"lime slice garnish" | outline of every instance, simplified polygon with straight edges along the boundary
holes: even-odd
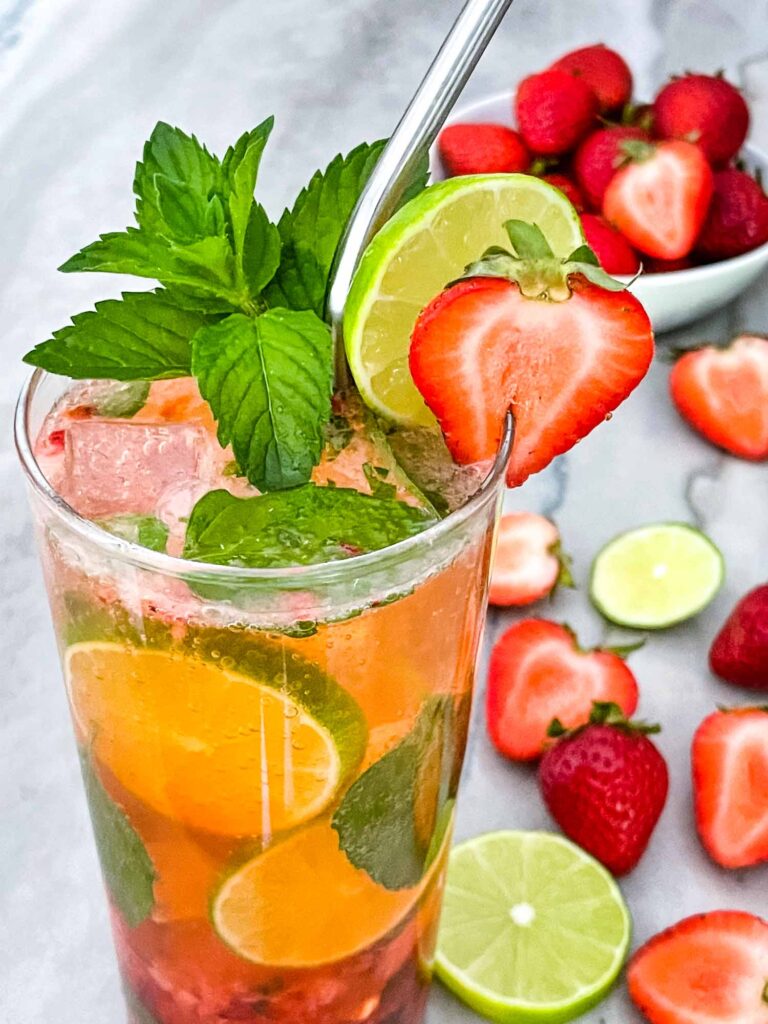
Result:
[[[446,985],[476,1011],[494,1021],[517,1024],[570,1021],[601,1001],[614,981],[626,957],[631,931],[630,916],[614,879],[597,861],[563,837],[551,833],[506,831],[479,836],[458,846],[451,852],[436,960],[436,972]]]
[[[597,608],[609,621],[632,628],[659,629],[679,623],[698,613],[710,602],[721,586],[724,578],[724,562],[720,552],[710,539],[697,529],[682,523],[660,523],[646,526],[621,534],[608,543],[598,554],[593,563],[589,595]]]
[[[584,242],[579,215],[560,191],[537,178],[519,174],[498,174],[455,178],[433,185],[403,207],[379,232],[366,251],[357,270],[346,305],[344,331],[348,359],[356,383],[367,405],[383,416],[398,423],[430,425],[435,422],[410,376],[408,355],[412,330],[419,312],[490,245],[510,246],[503,224],[512,217],[539,225],[557,256],[566,257]]]

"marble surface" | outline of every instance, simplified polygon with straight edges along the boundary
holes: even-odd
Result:
[[[262,199],[274,214],[317,166],[361,140],[389,131],[459,6],[456,0],[278,0],[0,0],[0,194],[3,234],[0,250],[0,496],[0,664],[6,665],[0,690],[0,1024],[120,1024],[123,1014],[55,651],[20,478],[10,440],[11,409],[24,373],[20,353],[95,299],[118,293],[122,281],[96,275],[63,278],[54,267],[98,233],[129,221],[131,165],[154,122],[161,117],[196,132],[216,150],[272,111],[279,118],[276,137],[264,165]],[[632,399],[584,444],[510,498],[510,506],[543,510],[558,519],[582,589],[562,594],[544,613],[571,622],[586,643],[599,642],[606,628],[587,603],[584,589],[591,556],[613,533],[647,521],[676,518],[701,524],[721,547],[728,563],[727,585],[711,607],[694,622],[655,637],[631,659],[643,689],[642,713],[666,725],[660,742],[673,770],[672,795],[647,858],[623,886],[635,916],[636,942],[685,913],[728,905],[768,914],[768,869],[729,874],[717,870],[705,859],[692,832],[687,761],[691,731],[716,702],[748,700],[710,678],[704,661],[707,643],[738,595],[764,579],[768,541],[768,468],[735,461],[709,448],[682,426],[666,398],[667,365],[660,359]],[[640,95],[674,69],[724,67],[743,76],[757,111],[754,140],[768,148],[768,63],[756,51],[765,44],[766,0],[743,5],[711,0],[518,0],[467,90],[473,96],[506,86],[571,46],[600,38],[622,47],[636,70]],[[550,827],[531,774],[497,759],[484,736],[478,700],[460,808],[459,836],[501,827]],[[669,339],[719,338],[742,328],[768,332],[768,291],[763,281],[731,308]],[[429,1010],[429,1024],[469,1024],[473,1016],[437,987]],[[618,1024],[638,1020],[620,989],[585,1022]],[[499,614],[489,623],[489,641],[515,616]]]

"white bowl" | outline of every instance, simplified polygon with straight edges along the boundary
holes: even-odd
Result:
[[[661,333],[694,321],[717,310],[732,301],[768,268],[768,242],[747,253],[715,263],[683,270],[641,275],[631,286],[631,290],[642,302],[650,317],[656,332]],[[489,96],[458,108],[452,114],[447,123],[486,122],[513,125],[513,90]],[[751,172],[762,170],[764,179],[768,181],[768,155],[748,144],[743,147],[742,155]],[[430,165],[433,182],[446,177],[436,147],[432,146]]]

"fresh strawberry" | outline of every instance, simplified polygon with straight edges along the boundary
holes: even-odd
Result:
[[[552,67],[569,73],[580,78],[590,86],[597,97],[601,114],[606,114],[623,107],[630,99],[632,92],[632,78],[631,71],[622,57],[615,51],[602,44],[597,44],[578,49],[568,53],[555,62]]]
[[[598,211],[602,209],[603,197],[609,184],[621,166],[628,162],[629,158],[622,145],[628,140],[647,141],[649,135],[641,128],[628,125],[618,125],[600,129],[592,133],[580,144],[573,157],[573,172],[578,184],[591,207]]]
[[[599,860],[616,876],[632,871],[643,855],[666,801],[668,789],[668,772],[665,760],[646,734],[655,728],[629,723],[615,704],[595,703],[589,724],[565,735],[560,722],[554,722],[549,735],[563,736],[545,753],[540,765],[539,778],[542,794],[551,813],[565,834]]]
[[[738,89],[721,77],[698,74],[687,74],[668,83],[659,93],[654,102],[654,129],[657,136],[664,139],[680,139],[695,143],[700,146],[707,159],[714,165],[725,165],[738,151],[745,140],[749,127],[750,117],[747,105]]]
[[[766,984],[768,980],[768,922],[747,912],[720,910],[693,916],[681,921],[657,935],[636,952],[629,965],[627,979],[630,997],[651,1024],[767,1024]]]
[[[768,197],[759,183],[749,175],[735,168],[729,168],[714,174],[714,192],[707,216],[696,246],[697,252],[707,260],[717,260],[733,257],[751,250],[768,241]]]
[[[643,261],[643,270],[647,273],[663,273],[689,269],[695,266],[694,260],[689,256],[671,260],[663,260],[649,257]]]
[[[601,217],[593,214],[583,214],[581,219],[585,237],[589,246],[595,253],[603,269],[610,274],[634,276],[640,269],[640,259],[621,233],[614,228]]]
[[[692,249],[705,220],[713,189],[713,173],[701,150],[690,142],[670,141],[652,145],[636,142],[624,142],[624,148],[632,158],[630,163],[619,170],[607,187],[603,201],[603,211],[606,218],[623,233],[634,247],[651,256],[666,259],[675,259],[686,256]]]
[[[527,77],[519,84],[515,101],[515,110],[519,129],[528,147],[535,153],[546,155],[555,155],[565,153],[577,145],[595,123],[598,110],[597,96],[586,82],[563,70],[549,70]]]
[[[462,175],[504,172],[526,172],[531,162],[530,154],[519,133],[501,124],[478,123],[474,124],[457,124],[446,127],[439,136],[438,147],[441,159],[446,170],[451,175]]]
[[[575,728],[588,722],[594,701],[613,702],[629,717],[635,711],[638,700],[638,689],[634,675],[619,654],[609,650],[585,650],[579,647],[576,637],[567,627],[542,619],[529,619],[518,622],[506,631],[493,648],[489,666],[486,710],[489,735],[499,752],[514,760],[529,760],[539,757],[546,749],[548,729],[555,718],[568,728]]]
[[[713,642],[709,655],[710,667],[715,674],[725,681],[751,689],[768,692],[768,583],[752,590],[738,602]]]
[[[715,862],[726,868],[742,868],[768,861],[768,708],[741,708],[717,711],[704,720],[696,732],[692,747],[693,792],[697,828],[704,847]]]
[[[568,176],[559,172],[542,175],[542,179],[562,191],[578,212],[582,212],[586,206],[585,198],[578,185]]]
[[[516,486],[585,436],[627,397],[647,372],[654,350],[651,324],[639,301],[589,261],[596,259],[584,247],[573,254],[576,260],[557,261],[538,227],[511,220],[506,224],[517,255],[501,254],[496,248],[467,270],[469,277],[449,287],[427,306],[417,320],[412,336],[409,362],[413,379],[441,426],[450,452],[459,464],[493,458],[499,447],[508,410],[515,416],[515,434],[507,478],[510,486]]]
[[[686,353],[673,367],[670,377],[670,388],[673,402],[685,420],[712,443],[742,458],[759,461],[768,458],[768,336],[739,335],[725,348],[708,346]]]
[[[502,516],[499,523],[489,589],[489,603],[499,606],[518,606],[530,604],[550,594],[557,585],[572,586],[568,557],[561,550],[559,531],[555,524],[543,516],[527,512],[518,512]]]

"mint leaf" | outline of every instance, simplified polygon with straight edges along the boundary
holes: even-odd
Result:
[[[436,854],[436,846],[450,824],[450,804],[455,794],[462,737],[460,733],[465,723],[457,724],[457,710],[451,696],[430,697],[425,703],[411,732],[396,746],[368,768],[348,790],[332,821],[332,826],[338,832],[340,845],[353,865],[366,871],[375,882],[392,890],[415,886],[421,879],[425,869]]]
[[[214,193],[221,192],[223,175],[220,162],[195,138],[163,122],[159,122],[144,147],[143,160],[137,164],[134,180],[134,191],[137,197],[136,218],[139,225],[146,233],[178,238],[177,228],[181,228],[183,240],[189,240],[188,230],[189,222],[169,222],[168,216],[173,214],[169,207],[172,184],[183,186],[189,203],[199,204],[202,209]]]
[[[135,927],[148,917],[154,905],[153,885],[156,878],[154,867],[140,838],[121,809],[112,800],[98,778],[89,758],[83,755],[81,766],[92,823],[105,883],[112,899],[130,927]]]
[[[52,338],[38,345],[24,357],[26,362],[51,372],[77,378],[107,378],[124,381],[165,379],[189,375],[191,361],[190,338],[211,319],[196,312],[182,310],[169,303],[165,292],[123,293],[122,300],[107,300],[97,303],[94,310],[73,316],[71,325],[54,332]]]
[[[202,497],[194,507],[187,528],[184,557],[192,560],[259,568],[315,564],[380,549],[423,531],[433,520],[427,513],[400,502],[372,497],[351,489],[322,487],[309,484],[297,488],[246,499],[238,498],[223,490],[212,491]]]
[[[97,525],[118,537],[140,545],[154,551],[165,552],[169,533],[169,528],[164,522],[152,516],[145,516],[129,514],[124,514],[96,521]]]
[[[218,437],[222,445],[231,444],[238,463],[249,480],[261,490],[273,490],[305,484],[320,457],[323,444],[323,428],[329,417],[332,386],[332,350],[329,329],[311,313],[275,309],[255,318],[236,313],[217,324],[201,328],[193,339],[192,371],[218,422]]]
[[[369,463],[365,463],[362,468],[365,478],[369,485],[372,495],[377,498],[393,500],[396,498],[397,490],[396,485],[387,482],[389,471],[388,467],[374,466]]]
[[[318,171],[297,198],[292,208],[284,212],[278,225],[283,245],[280,266],[265,294],[270,305],[299,309],[312,309],[318,316],[323,317],[331,268],[341,235],[362,190],[387,141],[381,140],[371,144],[362,144],[345,156],[337,155],[323,172]],[[404,197],[404,203],[425,186],[428,170],[424,161],[413,184]]]
[[[245,284],[252,296],[259,295],[274,276],[280,263],[281,253],[281,241],[277,226],[272,223],[261,205],[253,202],[250,213],[248,224],[244,239],[241,260]]]
[[[148,381],[140,380],[117,383],[113,381],[106,380],[89,387],[88,394],[89,403],[95,411],[97,415],[109,418],[131,418],[143,408],[149,395],[150,385]]]
[[[269,117],[250,132],[243,135],[227,152],[224,158],[222,169],[228,195],[228,208],[235,252],[242,262],[242,257],[254,199],[254,193],[261,157],[274,124],[274,117]]]

